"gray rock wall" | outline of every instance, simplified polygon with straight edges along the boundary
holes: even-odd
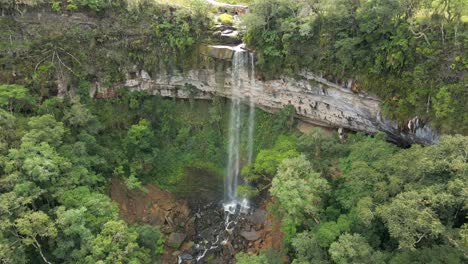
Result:
[[[390,140],[403,144],[419,143],[424,144],[432,144],[436,142],[439,136],[429,127],[416,118],[408,122],[403,127],[399,127],[398,123],[383,117],[380,112],[379,99],[374,97],[355,93],[348,89],[339,86],[311,73],[301,73],[299,78],[281,77],[275,80],[263,81],[253,78],[251,71],[245,71],[249,73],[241,77],[242,85],[241,94],[246,100],[252,96],[256,105],[268,111],[274,111],[289,105],[295,106],[297,118],[310,123],[327,127],[344,128],[355,131],[362,131],[372,134],[382,131],[386,133]],[[122,86],[132,90],[147,91],[151,94],[167,97],[205,99],[210,99],[216,95],[230,98],[232,81],[230,64],[226,50],[210,51],[209,54],[222,54],[222,58],[216,60],[217,62],[199,69],[193,69],[186,72],[162,72],[149,74],[143,70],[137,72],[137,77],[126,81]],[[97,89],[92,94],[98,97],[105,97],[104,93],[109,93],[108,89]],[[215,65],[225,63],[222,68]]]

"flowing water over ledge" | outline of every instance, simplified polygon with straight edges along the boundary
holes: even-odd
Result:
[[[251,163],[253,159],[254,133],[255,121],[255,106],[253,98],[256,92],[250,90],[246,91],[249,87],[254,87],[254,54],[243,49],[243,44],[233,48],[234,52],[232,63],[232,70],[233,80],[229,127],[228,156],[226,174],[224,181],[224,201],[212,202],[198,208],[196,224],[197,234],[197,240],[195,246],[195,253],[180,255],[178,259],[180,264],[186,261],[204,262],[203,261],[209,251],[217,251],[221,252],[228,248],[228,253],[219,253],[220,256],[231,256],[227,259],[223,258],[224,264],[233,261],[232,256],[241,249],[247,249],[246,241],[239,236],[239,223],[245,221],[246,217],[251,211],[250,203],[246,198],[238,197],[237,190],[240,181],[241,163],[241,157],[245,157],[247,165]],[[244,111],[243,102],[247,102],[248,108],[248,115],[247,124],[242,124],[242,117]],[[247,139],[241,140],[242,130],[244,127],[246,130]],[[245,153],[241,153],[241,147],[243,141],[246,144]],[[247,80],[248,84],[244,83],[246,79],[241,77],[248,76]],[[234,243],[235,239],[239,240]]]

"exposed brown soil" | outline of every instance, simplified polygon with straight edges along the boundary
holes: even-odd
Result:
[[[271,249],[277,252],[284,252],[284,247],[283,243],[284,235],[281,230],[281,220],[277,218],[273,215],[267,211],[266,221],[262,225],[262,227],[259,231],[261,238],[260,240],[255,242],[251,250],[249,250],[257,255],[261,249],[263,251]],[[261,209],[266,210],[269,205],[275,202],[272,198],[270,198],[263,202],[260,206]],[[287,256],[283,256],[284,263],[289,263]]]
[[[163,190],[152,184],[145,185],[147,191],[137,190],[128,190],[122,180],[118,178],[111,179],[110,196],[118,205],[120,210],[120,215],[128,224],[137,223],[144,223],[160,227],[161,231],[167,238],[171,233],[178,232],[185,234],[190,237],[194,235],[194,218],[190,216],[190,211],[186,201],[177,200],[170,192]],[[166,246],[164,252],[162,259],[162,263],[177,263],[177,257],[172,255],[175,250]]]
[[[261,233],[263,238],[263,246],[262,244],[260,250],[265,250],[272,249],[276,251],[281,252],[283,248],[283,240],[284,236],[281,230],[281,222],[268,212],[266,224],[265,222],[264,227],[264,228]]]
[[[121,217],[128,223],[136,223],[134,222],[146,223],[154,225],[167,225],[172,226],[177,229],[174,225],[176,220],[180,223],[181,221],[188,220],[189,214],[189,210],[187,202],[175,199],[173,195],[170,192],[163,190],[152,184],[145,185],[147,192],[140,190],[128,190],[123,181],[117,178],[113,178],[111,182],[111,188],[110,193],[112,200],[118,203]]]
[[[161,259],[162,263],[177,263],[177,255],[189,250],[193,245],[190,239],[195,237],[195,216],[191,214],[187,201],[178,199],[170,192],[163,190],[152,184],[145,185],[147,191],[135,190],[128,190],[122,180],[118,178],[111,179],[110,194],[111,197],[119,206],[121,216],[128,224],[137,223],[144,223],[160,227],[167,239],[172,233],[184,233],[187,237],[179,250],[166,246],[164,254]],[[253,227],[259,235],[259,239],[249,242],[248,252],[254,254],[258,254],[260,250],[265,250],[272,249],[278,252],[283,252],[283,240],[284,236],[281,230],[281,221],[268,212],[264,220]],[[261,204],[259,210],[264,210],[265,212],[268,205],[274,202],[271,198]],[[285,263],[289,262],[286,257]]]

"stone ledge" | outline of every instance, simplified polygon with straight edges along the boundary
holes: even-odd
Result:
[[[354,131],[361,131],[371,134],[379,132],[385,132],[390,140],[403,144],[417,143],[422,144],[432,144],[438,141],[439,135],[428,126],[417,120],[408,125],[409,129],[399,126],[398,122],[389,119],[382,116],[379,106],[380,101],[374,97],[354,93],[333,83],[317,78],[312,82],[305,78],[295,79],[288,77],[283,77],[276,80],[263,81],[252,79],[248,76],[241,76],[243,87],[240,92],[242,97],[246,101],[251,97],[257,106],[268,111],[273,112],[292,104],[296,111],[296,117],[306,122],[333,128],[344,128]],[[139,78],[127,80],[126,84],[118,85],[110,90],[123,87],[137,91],[146,91],[152,95],[158,95],[166,97],[205,99],[210,99],[216,96],[231,97],[232,73],[230,67],[222,72],[218,72],[214,69],[196,69],[181,73],[168,73],[162,72],[150,77],[146,74],[139,74]],[[109,90],[100,88],[93,91],[93,97],[104,98],[106,94],[112,95]],[[183,88],[186,84],[190,84],[197,88],[195,92],[189,92]],[[223,75],[221,79],[218,75]]]

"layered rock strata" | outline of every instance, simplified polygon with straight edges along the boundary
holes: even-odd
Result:
[[[349,89],[340,86],[312,73],[302,72],[297,78],[285,77],[265,81],[247,76],[241,76],[242,88],[241,93],[246,102],[251,96],[257,107],[272,112],[290,105],[296,110],[296,117],[306,122],[321,126],[337,128],[343,128],[354,131],[361,131],[372,134],[383,132],[388,135],[389,140],[404,144],[432,144],[438,141],[438,134],[416,117],[402,125],[395,121],[383,117],[379,107],[379,98],[353,92]],[[112,96],[114,89],[124,87],[132,90],[146,91],[150,94],[166,97],[201,99],[211,99],[215,96],[231,98],[232,70],[230,63],[233,48],[228,46],[211,46],[204,51],[210,62],[203,65],[197,69],[192,69],[184,72],[176,71],[164,71],[149,73],[143,70],[139,70],[132,74],[136,78],[128,78],[125,83],[112,88],[101,89],[98,82],[90,95],[100,98]]]

